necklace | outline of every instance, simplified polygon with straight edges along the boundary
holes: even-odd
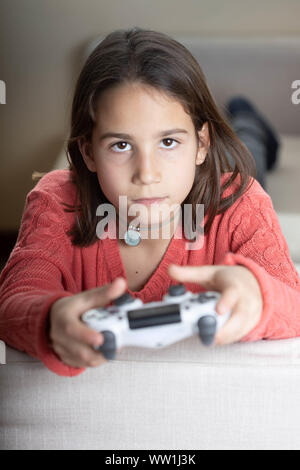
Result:
[[[129,246],[138,246],[141,241],[141,236],[140,232],[143,230],[149,230],[149,227],[144,227],[136,226],[132,224],[129,224],[128,228],[125,233],[124,236],[124,242]],[[167,223],[169,223],[175,219],[177,217],[173,216]],[[121,217],[120,220],[122,221]]]
[[[138,246],[141,240],[141,236],[139,232],[140,232],[140,227],[136,227],[130,224],[125,234],[124,240],[127,245],[132,246]]]

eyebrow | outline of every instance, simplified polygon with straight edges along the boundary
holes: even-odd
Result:
[[[134,138],[129,134],[108,132],[101,135],[99,140],[101,141],[108,138],[112,137],[116,137],[122,139],[130,139]],[[156,135],[155,137],[162,137],[173,134],[182,133],[188,134],[188,131],[184,129],[176,128],[174,129],[166,130]]]

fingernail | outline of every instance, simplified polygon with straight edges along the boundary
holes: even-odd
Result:
[[[103,338],[98,338],[94,340],[92,345],[94,349],[98,349],[101,345],[102,347],[103,342]]]

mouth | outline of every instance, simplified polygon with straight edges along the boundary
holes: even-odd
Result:
[[[167,198],[165,197],[159,197],[157,198],[150,198],[134,199],[133,202],[140,204],[148,205],[155,204],[159,203],[165,200]]]

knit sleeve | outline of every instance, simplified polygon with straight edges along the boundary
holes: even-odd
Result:
[[[286,241],[283,235],[276,212],[275,212],[270,198],[264,191],[260,193],[244,196],[234,209],[228,223],[228,234],[230,238],[231,252],[226,254],[222,264],[233,265],[242,265],[248,268],[254,275],[259,283],[263,299],[263,310],[259,323],[241,341],[252,341],[262,339],[281,339],[300,336],[300,278],[291,259]]]
[[[76,291],[76,286],[71,272],[72,252],[72,247],[66,232],[65,218],[63,208],[56,198],[41,190],[32,190],[27,197],[17,242],[0,277],[0,338],[9,345],[41,360],[51,371],[64,376],[75,376],[85,369],[78,369],[65,365],[54,352],[50,346],[46,330],[48,314],[52,304],[60,298],[73,295]]]

